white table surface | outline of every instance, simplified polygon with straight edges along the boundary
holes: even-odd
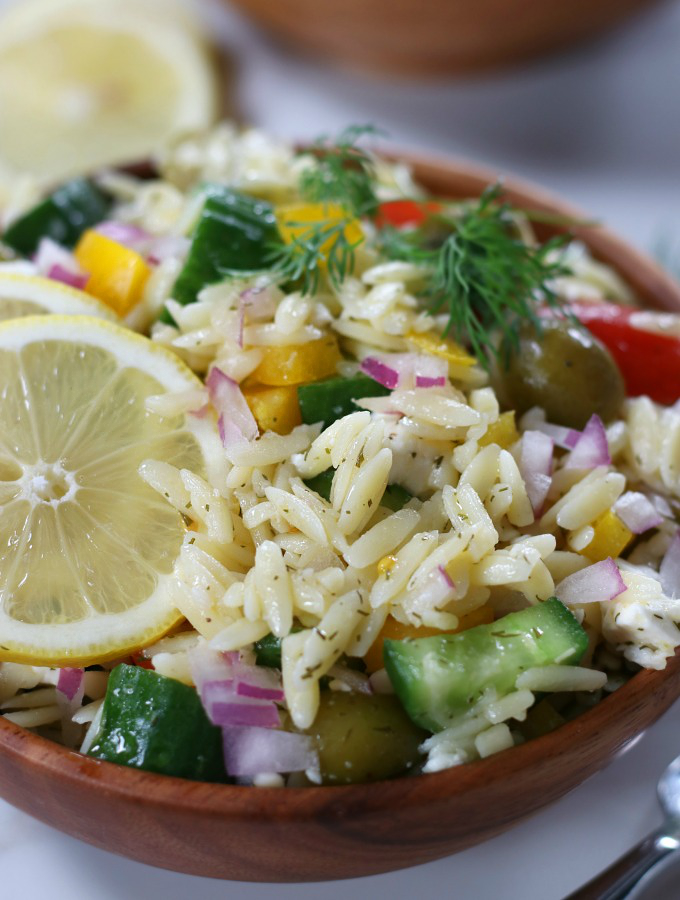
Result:
[[[640,246],[650,249],[663,237],[675,243],[680,263],[680,2],[665,4],[612,35],[560,57],[498,75],[461,82],[442,80],[430,84],[373,79],[329,69],[279,48],[236,15],[220,11],[216,2],[200,3],[208,22],[237,59],[237,101],[246,118],[286,138],[308,138],[353,123],[374,122],[388,131],[396,145],[464,157],[534,179],[591,211]],[[304,885],[254,885],[214,881],[157,870],[89,847],[44,826],[0,801],[0,898],[23,897],[50,900],[155,900],[236,898],[246,900],[341,900],[347,896],[411,898],[419,894],[461,900],[560,900],[662,821],[653,790],[659,773],[680,749],[680,702],[622,756],[554,806],[501,837],[459,855],[410,870],[351,882]],[[674,864],[636,895],[637,900],[679,900],[680,866]]]

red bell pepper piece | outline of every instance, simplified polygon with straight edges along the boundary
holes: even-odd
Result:
[[[435,201],[418,201],[406,199],[383,202],[379,206],[375,218],[377,227],[392,226],[396,228],[409,227],[416,227],[422,224],[430,216],[442,211],[442,204]]]
[[[646,395],[660,404],[672,404],[680,399],[680,338],[640,328],[633,319],[640,310],[608,303],[580,303],[571,306],[571,310],[587,329],[607,347],[622,372],[628,396]]]

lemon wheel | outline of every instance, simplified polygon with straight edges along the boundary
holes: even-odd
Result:
[[[85,292],[53,280],[36,276],[0,272],[0,321],[32,315],[52,314],[67,315],[88,315],[113,321],[117,318],[105,304]]]
[[[166,633],[182,618],[169,601],[169,587],[186,528],[182,517],[139,477],[138,468],[145,459],[157,459],[203,474],[222,453],[213,420],[181,414],[168,419],[146,410],[147,396],[196,388],[201,382],[175,356],[142,337],[106,321],[85,317],[40,316],[13,320],[0,325],[0,633],[0,660],[59,665],[82,665],[120,657]]]
[[[3,112],[0,133],[0,172],[8,182],[13,173],[26,172],[54,181],[98,167],[145,158],[172,135],[187,130],[206,128],[215,118],[218,107],[217,79],[209,52],[185,15],[171,2],[140,3],[135,0],[21,0],[13,4],[0,18],[0,108]]]

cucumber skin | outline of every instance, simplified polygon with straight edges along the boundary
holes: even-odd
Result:
[[[527,668],[551,664],[559,657],[562,664],[577,664],[588,646],[587,634],[572,614],[558,599],[554,597],[527,609],[512,613],[490,624],[477,626],[460,633],[417,639],[385,640],[383,653],[385,666],[395,691],[406,711],[416,724],[432,732],[438,732],[449,726],[452,720],[468,711],[488,687],[494,687],[501,697],[513,691],[518,675]],[[561,658],[571,648],[571,655]]]
[[[222,731],[208,720],[196,691],[178,681],[140,667],[121,664],[111,672],[99,732],[87,755],[103,760],[166,775],[207,782],[228,782],[224,764]]]
[[[413,495],[400,485],[396,484],[388,484],[380,501],[380,505],[385,507],[395,512],[400,510],[412,499]],[[329,468],[318,475],[308,479],[304,480],[306,486],[320,495],[325,501],[330,501],[330,497],[332,482],[335,473],[335,469]]]
[[[206,200],[198,220],[187,259],[175,283],[172,296],[181,305],[193,304],[202,288],[232,275],[260,270],[267,267],[267,261],[270,250],[280,239],[272,206],[268,203],[217,185],[206,187]],[[165,310],[160,320],[172,323],[172,317]]]
[[[391,392],[369,376],[360,373],[348,378],[336,377],[299,386],[297,392],[303,423],[312,424],[321,421],[325,429],[336,420],[357,411],[358,407],[352,402],[363,397],[386,396]]]
[[[112,204],[111,198],[87,178],[77,178],[63,184],[44,200],[35,206],[12,224],[3,235],[3,241],[24,256],[30,256],[36,251],[41,238],[47,237],[66,247],[73,248],[84,231],[105,219],[109,212]]]

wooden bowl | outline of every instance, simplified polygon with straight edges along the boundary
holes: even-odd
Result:
[[[279,38],[311,54],[365,70],[403,74],[429,75],[477,71],[497,67],[566,47],[576,42],[598,35],[659,0],[572,0],[567,4],[546,0],[384,0],[287,0],[281,3],[270,0],[229,0],[229,6],[236,5]]]
[[[656,720],[680,694],[680,653],[661,671],[643,671],[593,709],[546,736],[477,762],[433,774],[366,785],[295,789],[268,789],[198,783],[152,774],[87,758],[28,732],[0,717],[0,795],[17,807],[51,825],[91,844],[154,865],[192,874],[248,881],[314,881],[370,875],[419,864],[460,851],[498,834],[551,803],[607,764],[622,748]],[[575,229],[599,259],[615,267],[634,289],[644,305],[680,311],[680,287],[647,258],[602,228]],[[437,196],[474,197],[497,176],[466,164],[412,159],[417,178]],[[534,187],[508,179],[505,193],[517,206],[581,218],[582,214]]]

